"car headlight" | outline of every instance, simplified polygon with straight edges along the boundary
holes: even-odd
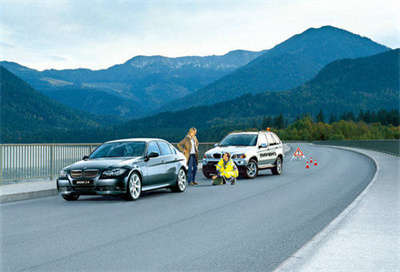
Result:
[[[112,169],[104,171],[102,174],[102,176],[106,177],[119,176],[120,176],[126,172],[126,169],[120,168],[115,168],[117,169]]]
[[[241,159],[246,158],[246,155],[244,154],[236,154],[232,155],[232,158],[235,159]]]
[[[67,177],[67,172],[63,170],[61,170],[60,175],[60,177]]]

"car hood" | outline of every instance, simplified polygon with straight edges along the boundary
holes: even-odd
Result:
[[[79,161],[65,168],[64,170],[71,170],[92,169],[108,169],[129,166],[137,162],[142,158],[140,157],[130,157],[128,158],[101,158],[91,159]]]
[[[245,153],[255,148],[254,146],[224,146],[220,147],[218,146],[206,152],[206,154],[210,154],[219,153],[229,152],[231,155],[241,153]]]

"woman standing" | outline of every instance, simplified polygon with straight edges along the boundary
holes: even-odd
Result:
[[[177,144],[178,148],[183,152],[187,160],[188,168],[188,181],[189,185],[198,185],[198,184],[195,180],[198,162],[198,146],[199,144],[197,139],[195,135],[196,135],[197,130],[193,126],[189,131],[187,135],[182,141]]]

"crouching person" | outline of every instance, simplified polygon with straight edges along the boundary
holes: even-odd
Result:
[[[230,181],[231,185],[234,185],[239,174],[237,167],[233,161],[231,159],[231,155],[227,152],[226,152],[216,166],[217,174],[212,177],[213,181],[213,185],[227,184],[225,183]]]

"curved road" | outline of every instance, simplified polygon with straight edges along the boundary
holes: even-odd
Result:
[[[171,193],[167,190],[145,193],[138,202],[127,202],[117,197],[85,196],[74,202],[67,202],[58,196],[0,205],[1,237],[1,271],[70,271],[74,270],[93,271],[152,271],[156,270],[171,271],[272,271],[326,226],[358,196],[375,175],[375,165],[367,158],[354,152],[305,144],[294,145],[284,161],[284,173],[280,176],[272,176],[269,170],[261,171],[255,180],[239,180],[236,185],[214,186],[198,172],[199,186],[189,188],[182,194]],[[317,158],[318,166],[305,169],[305,161],[289,161],[296,147],[300,147],[307,157]]]

